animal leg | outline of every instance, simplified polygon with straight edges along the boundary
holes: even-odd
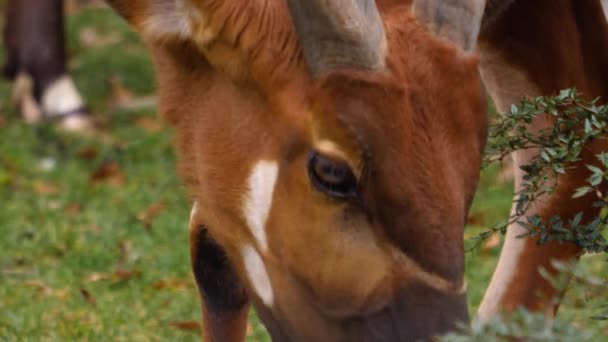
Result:
[[[42,116],[59,120],[60,126],[68,130],[86,130],[92,128],[92,122],[86,106],[71,77],[67,72],[64,24],[63,0],[50,0],[41,2],[36,0],[10,0],[8,4],[4,34],[8,58],[4,71],[5,77],[23,79],[32,79],[31,95],[21,96],[25,94],[20,88],[16,88],[17,102],[19,108],[28,121],[34,122]],[[29,109],[39,107],[38,111],[41,115]],[[32,106],[32,96],[35,101],[38,106]]]
[[[538,0],[534,1],[515,1],[485,27],[480,37],[480,71],[485,84],[494,101],[499,112],[508,113],[512,104],[516,104],[525,97],[557,94],[562,89],[576,87],[588,100],[600,96],[605,101],[608,97],[608,84],[605,76],[608,69],[608,53],[603,48],[608,41],[608,25],[599,0],[587,1],[565,0]],[[516,238],[525,232],[517,223],[509,228],[497,268],[479,310],[481,320],[487,320],[503,310],[511,311],[520,307],[553,315],[557,309],[557,300],[561,294],[538,272],[543,267],[554,276],[557,272],[552,266],[552,261],[573,261],[583,251],[574,244],[553,242],[539,247],[536,238]],[[598,208],[592,207],[595,196],[591,195],[576,199],[571,198],[576,189],[586,184],[585,180],[591,174],[584,165],[597,163],[595,155],[606,149],[606,142],[601,138],[584,147],[579,163],[565,175],[558,177],[555,190],[552,194],[539,198],[527,212],[528,216],[538,215],[545,221],[556,215],[567,221],[580,212],[584,212],[583,221],[593,219],[598,213]],[[514,153],[514,163],[516,190],[521,189],[524,173],[519,167],[528,164],[540,151],[530,149]],[[531,133],[551,127],[553,123],[549,118],[540,116],[530,126]]]
[[[554,275],[558,274],[552,265],[553,261],[569,262],[576,259],[581,252],[579,247],[571,243],[562,243],[552,242],[541,246],[537,245],[537,238],[517,238],[527,232],[515,222],[508,229],[505,241],[497,267],[479,310],[479,315],[482,320],[487,321],[503,310],[510,311],[523,307],[533,311],[547,312],[551,317],[558,309],[557,300],[561,295],[539,271],[542,267]],[[546,220],[558,214],[565,221],[580,212],[585,212],[584,218],[590,218],[597,214],[597,208],[592,207],[591,198],[572,199],[571,197],[577,187],[582,186],[585,178],[584,172],[580,166],[579,169],[558,180],[557,191],[553,195],[540,198],[525,215],[531,216],[538,215]],[[514,161],[516,189],[521,189],[521,183],[524,173],[519,167],[528,163],[536,154],[532,151],[519,151],[514,154]]]

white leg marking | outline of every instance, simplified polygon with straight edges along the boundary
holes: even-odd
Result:
[[[273,289],[263,261],[259,253],[250,245],[245,245],[242,249],[242,254],[246,271],[248,278],[256,293],[267,307],[272,307],[274,299]]]
[[[524,249],[526,238],[516,238],[526,232],[522,227],[511,225],[508,229],[505,241],[495,273],[494,273],[489,287],[485,294],[478,311],[479,317],[482,321],[486,322],[492,319],[495,315],[499,313],[501,309],[501,303],[508,288],[511,284],[513,278],[517,270],[520,256]]]
[[[260,161],[255,165],[251,174],[248,180],[248,192],[245,197],[244,202],[244,215],[248,225],[262,252],[266,252],[268,245],[265,228],[269,212],[271,208],[275,186],[278,174],[278,166],[276,162],[270,161]]]
[[[42,96],[42,106],[45,113],[49,116],[57,116],[84,106],[84,101],[76,88],[73,81],[70,76],[66,75],[60,77],[45,89]]]
[[[517,238],[526,233],[525,229],[515,222],[509,226],[507,230],[506,239],[496,268],[489,286],[485,294],[478,311],[479,319],[484,322],[488,322],[501,311],[501,303],[517,271],[520,257],[524,249],[527,238]],[[519,181],[525,176],[519,166],[526,163],[518,159],[518,153],[513,154],[514,161],[516,189],[520,188]]]
[[[607,20],[608,20],[608,0],[601,0],[601,4],[603,9],[603,11]]]

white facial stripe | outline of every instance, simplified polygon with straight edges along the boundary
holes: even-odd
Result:
[[[260,161],[254,167],[248,181],[248,192],[245,197],[244,202],[244,215],[250,229],[262,252],[266,251],[268,246],[265,228],[266,223],[272,204],[274,190],[278,174],[278,166],[276,162],[272,161]]]
[[[244,261],[245,268],[250,284],[253,286],[254,290],[258,296],[267,307],[272,307],[274,299],[273,289],[263,261],[259,253],[250,245],[245,245],[241,250]]]
[[[46,115],[55,116],[63,114],[84,107],[84,102],[81,96],[77,90],[71,77],[66,74],[55,81],[44,90],[42,97],[42,107]]]

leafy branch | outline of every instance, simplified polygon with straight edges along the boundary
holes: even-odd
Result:
[[[537,155],[530,163],[520,167],[525,172],[520,189],[515,195],[515,210],[507,222],[498,225],[482,233],[473,240],[473,249],[495,233],[505,233],[508,226],[516,222],[527,231],[525,235],[538,238],[538,243],[543,244],[553,241],[572,242],[589,252],[601,252],[608,253],[608,244],[603,234],[608,222],[608,196],[602,192],[602,187],[608,178],[608,153],[599,153],[595,164],[585,166],[591,173],[584,186],[578,188],[572,197],[595,196],[593,206],[599,208],[599,216],[584,220],[582,211],[571,218],[553,217],[544,220],[537,215],[527,217],[526,213],[532,204],[540,198],[553,193],[559,181],[559,176],[567,173],[580,164],[583,152],[592,141],[608,137],[608,106],[598,106],[599,98],[592,101],[585,101],[575,89],[568,89],[560,92],[557,96],[529,98],[517,105],[513,105],[510,112],[500,118],[490,129],[490,138],[483,163],[483,167],[503,159],[518,150],[535,150]],[[546,120],[553,123],[549,128],[533,132],[532,125],[535,120]]]

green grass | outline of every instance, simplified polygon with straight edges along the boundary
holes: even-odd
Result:
[[[88,138],[64,134],[47,125],[33,127],[25,125],[18,119],[10,101],[10,84],[0,81],[0,114],[4,121],[0,126],[0,290],[0,340],[110,340],[114,341],[183,340],[201,340],[197,329],[178,329],[174,323],[200,322],[200,311],[195,285],[190,272],[187,235],[189,203],[175,172],[171,129],[154,129],[157,115],[152,107],[137,112],[116,110],[113,106],[111,79],[117,79],[136,96],[152,95],[154,91],[153,71],[145,50],[123,22],[108,10],[85,10],[69,18],[68,36],[71,68],[78,85],[103,123],[102,133]],[[511,199],[511,184],[496,182],[497,167],[484,171],[479,193],[471,214],[472,223],[465,234],[470,237],[507,217]],[[585,287],[574,286],[567,297],[560,318],[601,335],[608,332],[607,325],[589,319],[599,304]],[[475,312],[491,276],[498,254],[498,247],[487,250],[478,250],[467,254],[467,271],[471,312]],[[95,47],[84,46],[80,39],[81,31],[94,28],[100,37],[117,36],[107,44]],[[583,268],[605,278],[607,270],[606,263],[598,257],[583,259]],[[268,341],[260,322],[253,314],[250,341]],[[99,174],[104,165],[115,169]],[[154,207],[160,208],[155,215],[148,215]]]

